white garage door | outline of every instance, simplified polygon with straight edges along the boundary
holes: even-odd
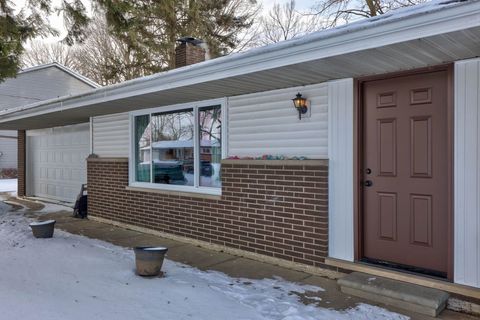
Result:
[[[48,129],[27,131],[27,195],[70,202],[74,202],[80,190],[81,184],[86,183],[86,159],[89,153],[90,146],[89,137],[89,123]]]

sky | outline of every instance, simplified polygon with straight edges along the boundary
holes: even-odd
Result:
[[[316,1],[308,0],[296,0],[296,7],[298,10],[309,9],[315,2]],[[259,2],[263,4],[264,10],[267,9],[267,10],[273,6],[275,4],[273,3],[278,3],[283,4],[281,3],[289,2],[289,0],[280,0],[276,1],[266,0],[258,0]]]

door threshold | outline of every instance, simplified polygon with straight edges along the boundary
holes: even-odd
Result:
[[[397,271],[410,274],[415,275],[423,276],[435,279],[448,281],[447,272],[441,272],[422,268],[412,267],[414,266],[405,265],[394,263],[387,261],[372,259],[364,257],[357,262],[363,264],[386,269],[388,270]]]
[[[426,287],[433,288],[471,298],[480,300],[480,288],[477,288],[459,284],[452,283],[445,279],[431,278],[433,277],[426,276],[389,269],[360,262],[354,262],[346,261],[329,257],[325,259],[325,264],[331,266],[339,268],[344,270],[361,272],[399,281],[415,284]]]

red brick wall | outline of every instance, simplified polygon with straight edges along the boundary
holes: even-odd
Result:
[[[322,161],[272,161],[268,162],[254,161],[249,162],[230,160],[222,163],[222,179],[223,187],[221,199],[212,199],[139,191],[127,190],[128,178],[128,163],[126,159],[117,159],[96,158],[88,160],[89,214],[95,216],[226,246],[315,266],[323,266],[324,259],[327,255],[328,237],[328,180],[328,165]]]
[[[18,130],[18,144],[17,159],[18,173],[17,188],[17,192],[18,196],[26,196],[26,179],[25,181],[26,175],[26,134],[25,130]]]
[[[205,61],[205,50],[202,48],[189,43],[180,43],[175,49],[175,68],[178,68],[186,66]]]

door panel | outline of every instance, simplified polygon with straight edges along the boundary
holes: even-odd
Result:
[[[380,238],[384,240],[391,240],[395,241],[397,238],[397,228],[396,224],[397,218],[397,195],[394,193],[378,193],[379,215],[380,222],[379,227]]]
[[[431,237],[432,233],[432,196],[426,195],[415,195],[413,193],[410,197],[411,209],[410,207],[411,218],[410,216],[411,226],[410,234],[411,236],[411,244],[418,244],[428,246],[432,245]]]
[[[411,129],[410,132],[410,159],[411,177],[426,177],[431,178],[431,168],[432,162],[431,154],[432,148],[431,141],[431,117],[427,116],[422,117],[412,117],[410,124]]]
[[[414,267],[446,276],[448,264],[448,178],[449,166],[448,153],[447,80],[447,71],[434,72],[365,82],[363,86],[364,125],[363,140],[363,171],[362,178],[365,184],[362,188],[363,202],[363,256],[369,260]]]
[[[396,176],[396,153],[397,148],[396,143],[396,119],[381,119],[377,120],[377,124],[378,128],[377,133],[377,142],[378,140],[377,150],[379,150],[378,154],[378,158],[379,167],[378,174],[382,176]]]

